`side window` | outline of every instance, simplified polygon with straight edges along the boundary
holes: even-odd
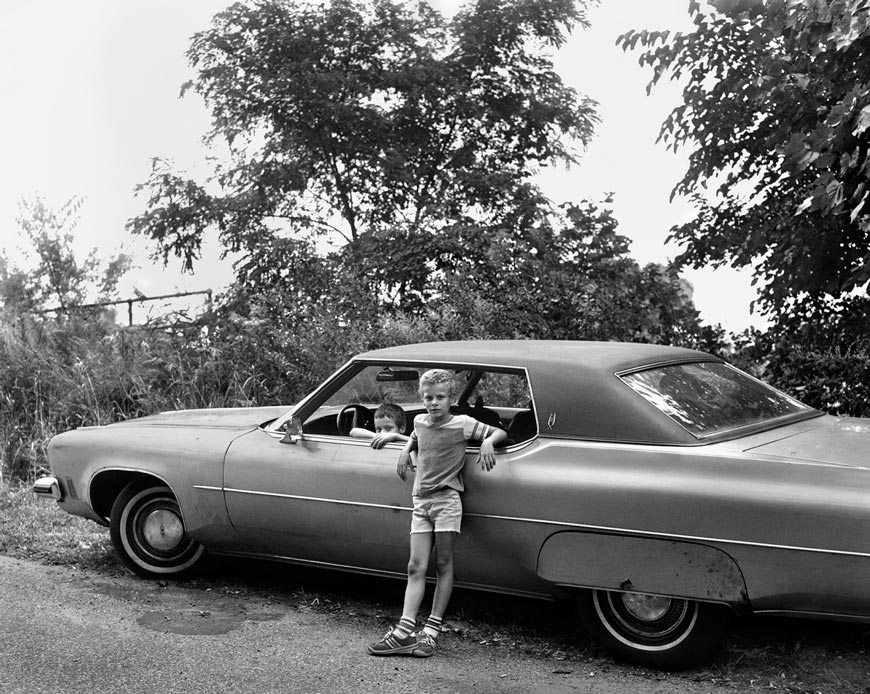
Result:
[[[304,433],[348,436],[355,430],[375,431],[375,414],[379,406],[385,404],[395,405],[406,415],[404,425],[407,434],[415,409],[420,408],[418,389],[419,376],[422,370],[415,367],[392,365],[377,365],[364,367],[353,375],[349,380],[325,397],[318,407],[303,423]]]
[[[414,416],[425,412],[418,393],[420,377],[430,366],[422,364],[406,365],[392,364],[367,366],[355,373],[351,378],[325,397],[303,423],[303,431],[307,433],[345,436],[365,434],[361,429],[375,431],[374,414],[380,405],[389,404],[397,406],[404,414],[405,435],[410,433]],[[453,375],[456,387],[456,398],[452,411],[467,414],[485,423],[505,429],[508,433],[508,445],[533,438],[537,432],[537,424],[532,409],[530,388],[524,372],[487,370],[473,367],[469,368],[447,368]],[[445,368],[440,365],[432,365],[433,368]]]
[[[489,407],[516,409],[528,409],[531,399],[531,394],[525,376],[521,374],[492,372],[484,372],[479,380],[469,395],[469,401],[473,403],[479,398]]]
[[[534,414],[529,385],[525,373],[485,371],[469,374],[468,386],[460,399],[460,405],[465,405],[467,414],[492,425],[498,426],[506,430],[509,435],[503,445],[513,445],[533,438],[537,433],[537,422]]]

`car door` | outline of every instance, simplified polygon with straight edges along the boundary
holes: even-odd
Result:
[[[395,474],[400,442],[375,451],[366,439],[353,439],[341,413],[358,409],[374,413],[378,402],[401,403],[407,426],[422,409],[415,401],[418,375],[429,365],[378,364],[364,367],[345,378],[336,378],[333,390],[322,393],[303,414],[302,436],[294,444],[282,443],[280,432],[256,431],[235,441],[226,455],[224,484],[229,518],[252,553],[379,573],[405,574],[408,559],[413,471],[404,482]],[[534,582],[538,547],[522,519],[529,498],[516,485],[524,485],[529,471],[534,475],[535,421],[527,375],[521,370],[452,366],[460,388],[456,410],[507,429],[509,438],[494,470],[487,473],[475,465],[479,448],[471,443],[466,462],[467,491],[464,498],[466,515],[456,548],[459,582],[482,586],[504,586],[521,592]],[[527,426],[515,427],[524,418]]]
[[[372,449],[366,441],[343,436],[307,434],[295,443],[281,443],[280,437],[263,431],[256,431],[234,442],[226,456],[224,485],[227,508],[231,521],[251,552],[285,559],[381,572],[404,573],[407,562],[412,476],[403,482],[396,473],[396,464],[401,445],[395,442],[379,450]]]

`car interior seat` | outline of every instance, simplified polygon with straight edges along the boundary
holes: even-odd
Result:
[[[466,413],[470,416],[479,421],[494,427],[503,428],[503,424],[499,415],[496,411],[485,407],[481,396],[478,396],[474,404]]]
[[[534,411],[531,409],[518,411],[509,424],[507,431],[507,439],[504,445],[510,445],[528,440],[534,437],[537,432],[537,422]]]

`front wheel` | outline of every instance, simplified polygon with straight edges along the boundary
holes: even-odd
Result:
[[[113,545],[124,565],[133,572],[146,578],[177,577],[191,570],[200,560],[205,552],[203,546],[187,534],[178,503],[170,489],[156,480],[137,480],[127,485],[114,502],[110,516],[110,534]]]
[[[643,666],[668,670],[683,669],[708,662],[721,645],[732,617],[732,611],[725,606],[699,602],[692,600],[651,595],[600,590],[586,590],[578,593],[577,602],[582,622],[592,637],[613,656],[621,660]]]

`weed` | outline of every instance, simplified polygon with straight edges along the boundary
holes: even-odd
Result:
[[[45,564],[74,565],[92,568],[108,564],[116,564],[107,529],[93,522],[66,513],[52,501],[36,498],[29,485],[17,482],[0,485],[0,553],[18,558],[35,560]]]

